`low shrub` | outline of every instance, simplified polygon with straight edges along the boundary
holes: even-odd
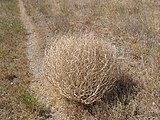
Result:
[[[68,98],[85,104],[89,104],[94,102],[98,100],[102,97],[105,92],[109,92],[113,87],[116,80],[115,78],[116,74],[115,49],[111,44],[104,40],[96,37],[92,34],[88,33],[90,34],[76,35],[64,35],[56,38],[55,42],[50,48],[47,52],[45,57],[44,64],[43,63],[44,68],[43,70],[45,75],[45,79],[48,80],[57,87],[61,94]]]

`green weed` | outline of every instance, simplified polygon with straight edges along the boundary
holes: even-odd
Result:
[[[23,26],[21,22],[18,20],[13,20],[1,19],[0,22],[0,30],[4,30],[2,31],[7,30],[12,30],[19,31],[23,30]]]
[[[28,92],[25,92],[21,94],[17,97],[17,100],[24,104],[29,108],[32,110],[37,111],[39,111],[41,108],[42,107],[38,102],[34,95]]]

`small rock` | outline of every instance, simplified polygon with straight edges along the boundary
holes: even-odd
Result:
[[[6,79],[13,83],[17,78],[17,76],[15,75],[10,75],[6,77]]]

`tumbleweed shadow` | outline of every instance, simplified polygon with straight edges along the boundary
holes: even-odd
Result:
[[[115,81],[115,86],[113,88],[110,92],[105,94],[101,100],[104,102],[110,104],[108,105],[113,105],[117,103],[117,102],[121,102],[123,105],[127,105],[130,101],[130,100],[135,99],[136,96],[139,90],[138,83],[137,81],[133,79],[130,75],[126,74],[122,73],[124,74],[119,75],[116,82]]]

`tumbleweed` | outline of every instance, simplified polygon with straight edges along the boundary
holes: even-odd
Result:
[[[78,101],[85,104],[89,104],[94,102],[98,100],[102,97],[105,92],[109,92],[113,87],[116,80],[115,75],[116,77],[116,66],[115,49],[111,44],[104,40],[100,38],[96,37],[92,34],[72,35],[74,34],[70,35],[66,34],[68,35],[63,35],[56,38],[56,42],[52,45],[51,46],[49,50],[48,49],[43,63],[45,78],[56,87],[57,87],[61,94],[70,99]]]

